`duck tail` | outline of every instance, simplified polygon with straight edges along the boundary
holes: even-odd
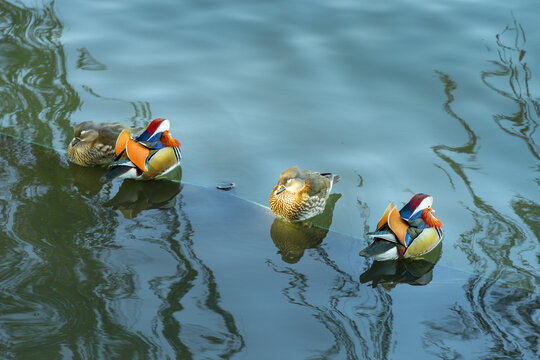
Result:
[[[340,175],[331,173],[321,173],[320,175],[324,176],[328,178],[329,178],[333,185],[340,181],[341,178]]]
[[[100,179],[101,183],[106,183],[111,181],[116,178],[124,174],[129,171],[133,167],[125,166],[112,166]]]
[[[376,239],[374,242],[362,250],[360,251],[359,255],[365,257],[369,258],[373,258],[379,261],[394,260],[399,257],[397,247],[394,243],[379,239]]]

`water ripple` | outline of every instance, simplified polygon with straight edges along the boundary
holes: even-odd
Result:
[[[518,112],[509,115],[498,114],[493,117],[499,127],[508,134],[522,139],[527,144],[529,151],[540,161],[540,151],[538,141],[540,135],[537,131],[540,121],[540,102],[531,92],[529,88],[529,81],[531,77],[531,70],[526,61],[526,36],[523,28],[515,18],[512,26],[506,26],[502,32],[496,35],[498,59],[491,62],[497,69],[482,72],[481,77],[484,84],[497,93],[515,102],[519,108]],[[496,86],[491,83],[492,77],[496,81],[498,77],[507,80],[507,86],[501,87]]]
[[[53,3],[37,8],[26,7],[12,4],[7,1],[0,1],[0,29],[3,45],[0,49],[0,56],[3,60],[0,66],[7,71],[0,72],[0,99],[2,103],[0,114],[2,128],[12,134],[62,149],[71,131],[69,121],[70,114],[78,108],[80,101],[78,95],[68,83],[66,79],[64,53],[58,38],[64,28],[55,13]],[[62,130],[63,134],[57,134],[58,128]]]
[[[451,104],[454,100],[453,92],[458,85],[447,75],[439,72],[440,78],[444,85],[447,98],[444,108],[448,114],[459,122],[467,133],[466,143],[461,146],[453,146],[441,145],[433,146],[433,150],[452,170],[447,172],[455,183],[455,175],[462,181],[469,193],[474,207],[465,207],[475,224],[472,229],[461,232],[460,241],[456,244],[467,257],[477,272],[482,274],[491,273],[492,278],[500,278],[532,290],[537,285],[533,284],[535,277],[535,268],[513,261],[510,252],[522,247],[519,251],[526,252],[528,247],[527,231],[516,221],[501,213],[480,196],[475,189],[476,185],[470,179],[470,173],[479,170],[475,163],[479,147],[479,138],[466,121],[453,111]]]

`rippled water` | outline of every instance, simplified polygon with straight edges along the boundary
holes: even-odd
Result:
[[[533,359],[539,348],[540,135],[538,129],[540,109],[540,33],[537,1],[325,2],[106,1],[0,2],[0,177],[0,357],[9,359],[186,358],[301,359],[305,358],[392,359],[404,358]],[[103,186],[97,181],[104,171],[69,165],[63,152],[76,124],[85,120],[114,121],[140,126],[157,116],[171,119],[173,133],[181,140],[184,158],[182,183],[119,181]],[[357,257],[367,242],[363,234],[373,228],[389,200],[401,204],[418,191],[432,194],[446,233],[442,245],[423,261],[380,264]],[[264,206],[281,170],[296,164],[302,167],[339,173],[342,178],[326,211],[311,229],[280,222]],[[231,194],[215,190],[212,186],[225,180],[237,183]]]

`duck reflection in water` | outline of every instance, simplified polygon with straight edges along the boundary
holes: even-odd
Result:
[[[181,186],[180,181],[167,179],[150,181],[140,181],[125,179],[115,196],[109,201],[105,205],[111,206],[115,209],[119,210],[126,219],[133,219],[140,213],[145,210],[154,209],[168,209],[174,207],[176,203],[176,196],[181,190]],[[179,173],[175,178],[181,179],[181,166],[173,171]]]
[[[331,226],[334,208],[337,201],[341,196],[341,194],[331,194],[328,199],[324,210],[322,213],[306,221],[300,222],[290,222],[276,217],[270,229],[270,235],[281,256],[283,261],[290,264],[298,262],[304,254],[305,249],[314,248],[320,244],[326,236]]]
[[[106,172],[108,168],[102,167],[87,167],[76,164],[72,162],[69,162],[69,172],[72,178],[73,178],[74,184],[82,195],[89,197],[92,197],[99,193],[104,184],[99,180]]]
[[[376,287],[379,283],[385,289],[389,291],[399,284],[420,285],[426,285],[431,282],[433,274],[433,270],[436,264],[440,259],[442,251],[442,242],[430,252],[421,257],[409,259],[402,259],[394,261],[374,261],[368,270],[360,275],[360,283],[371,283],[371,287]]]

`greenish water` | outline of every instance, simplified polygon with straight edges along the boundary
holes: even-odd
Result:
[[[540,121],[540,34],[538,1],[324,2],[106,1],[0,2],[0,213],[0,359],[173,359],[177,358],[316,359],[534,359],[539,350],[540,135],[537,128]],[[117,181],[103,186],[97,181],[105,170],[83,168],[69,164],[63,152],[77,123],[87,120],[115,121],[142,126],[155,117],[167,117],[184,153],[182,183]],[[389,201],[403,204],[417,191],[434,195],[434,207],[445,228],[445,239],[427,262],[375,264],[356,255],[367,243],[363,234],[374,227]],[[342,175],[327,212],[315,221],[323,227],[302,228],[278,222],[264,206],[281,170],[293,165]],[[215,190],[214,185],[225,180],[237,183],[232,193]]]

